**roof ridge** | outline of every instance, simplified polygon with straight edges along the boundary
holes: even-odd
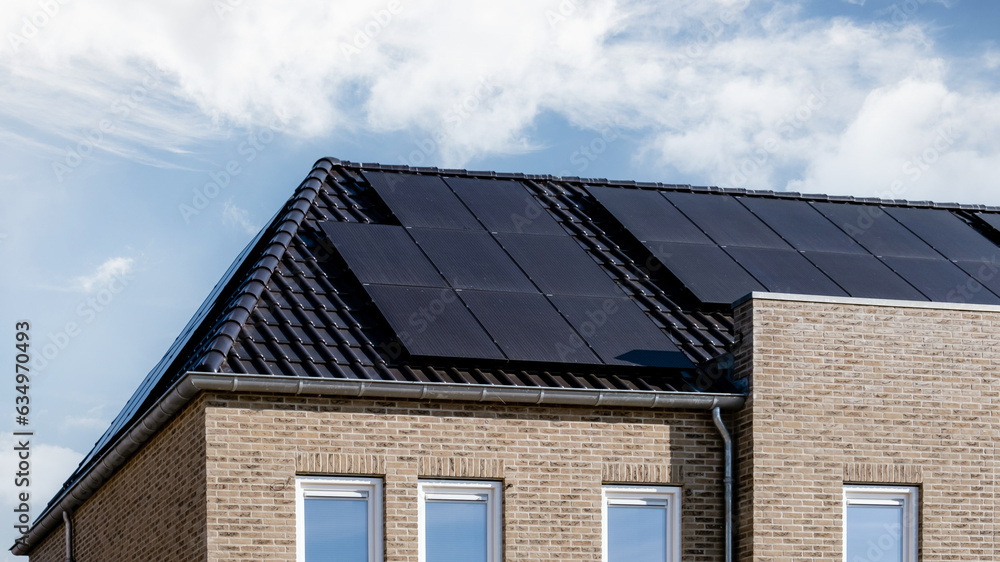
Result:
[[[319,193],[325,177],[335,164],[336,159],[323,158],[317,161],[308,175],[285,204],[287,211],[275,219],[269,227],[276,227],[274,234],[258,260],[248,272],[243,283],[232,297],[224,320],[213,331],[215,335],[206,336],[203,355],[192,362],[195,366],[181,371],[217,372],[224,362],[236,339],[259,302],[263,293],[295,235],[298,231]]]
[[[443,174],[465,177],[559,181],[563,182],[589,185],[690,192],[712,193],[783,199],[795,199],[811,201],[858,203],[902,207],[933,208],[955,210],[1000,212],[1000,206],[929,201],[915,201],[874,197],[841,195],[809,194],[787,191],[761,190],[712,186],[695,186],[684,184],[667,184],[659,182],[647,182],[631,180],[611,180],[604,178],[583,178],[575,176],[559,176],[548,174],[530,174],[429,167],[420,167],[344,161],[331,157],[320,160],[329,162],[333,165],[359,170],[378,170],[392,172]]]

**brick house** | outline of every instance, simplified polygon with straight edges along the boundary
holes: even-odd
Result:
[[[997,404],[1000,387],[992,367],[1000,358],[1000,210],[977,207],[361,164],[322,159],[271,222],[239,257],[167,353],[13,552],[34,560],[328,560],[479,560],[851,560],[997,560]]]

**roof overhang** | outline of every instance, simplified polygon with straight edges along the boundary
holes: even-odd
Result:
[[[647,409],[735,410],[744,406],[744,395],[683,392],[549,388],[488,385],[345,379],[306,379],[295,377],[187,372],[125,434],[106,450],[73,486],[62,491],[36,521],[22,541],[18,541],[10,550],[14,555],[26,555],[62,523],[62,513],[73,511],[88,499],[121,468],[162,428],[202,392],[229,392],[410,400],[448,400],[511,404],[555,405],[589,407],[625,407]]]

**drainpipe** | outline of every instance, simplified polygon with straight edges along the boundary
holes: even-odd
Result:
[[[725,498],[725,558],[726,562],[732,562],[733,558],[733,513],[732,509],[733,499],[732,454],[732,440],[722,420],[720,408],[716,406],[712,410],[713,420],[724,442],[724,482],[725,490],[724,494]]]
[[[62,513],[62,518],[64,523],[65,533],[65,562],[74,562],[72,547],[72,524],[68,510],[64,510]]]

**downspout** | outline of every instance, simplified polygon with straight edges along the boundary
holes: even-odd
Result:
[[[732,562],[733,556],[733,488],[732,465],[732,440],[722,420],[720,407],[716,406],[712,410],[713,420],[724,442],[724,483],[725,489],[724,493],[725,501],[725,562]]]
[[[62,513],[62,518],[64,523],[65,533],[65,562],[74,562],[72,547],[72,524],[68,510],[64,510]]]

